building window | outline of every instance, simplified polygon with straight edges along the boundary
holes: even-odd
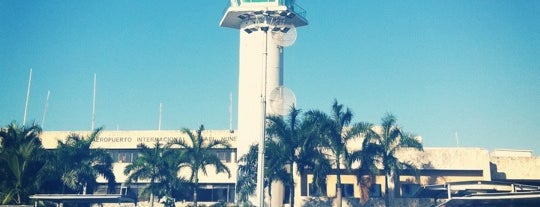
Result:
[[[308,196],[318,197],[319,196],[326,196],[326,189],[317,189],[315,185],[313,183],[309,183],[308,186],[309,190],[308,191]]]
[[[401,189],[402,197],[413,197],[416,192],[420,187],[420,185],[419,184],[407,183],[408,184],[403,184],[401,185]]]
[[[210,202],[228,202],[226,203],[234,202],[235,196],[234,198],[235,190],[234,184],[208,184],[206,185],[201,185],[197,191],[198,199],[199,201]]]
[[[109,153],[113,159],[113,162],[122,163],[132,163],[133,161],[134,155],[136,155],[137,154],[135,150],[109,150]]]
[[[228,186],[222,185],[220,186],[214,186],[212,193],[212,199],[217,201],[220,202],[226,202],[228,199]]]
[[[235,200],[236,191],[235,186],[233,183],[232,185],[228,185],[228,200],[226,201],[230,202],[234,202]]]
[[[225,163],[231,163],[232,151],[230,150],[216,150],[215,152],[218,157],[220,160],[221,161]]]
[[[342,189],[341,191],[342,197],[354,197],[354,184],[341,184],[341,189]]]
[[[287,184],[286,186],[285,184],[284,189],[283,204],[289,204],[290,202],[290,188]]]
[[[381,184],[372,184],[372,185],[369,192],[369,196],[375,198],[380,197],[382,196],[381,189]]]
[[[213,190],[211,185],[209,186],[200,186],[198,190],[197,191],[198,198],[196,198],[200,201],[207,202],[213,201],[212,196],[213,198],[213,195],[212,190]]]

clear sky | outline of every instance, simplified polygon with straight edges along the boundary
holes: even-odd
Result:
[[[328,112],[334,98],[353,110],[356,121],[379,123],[384,113],[391,112],[397,116],[399,124],[406,130],[422,136],[426,147],[456,146],[456,134],[461,146],[494,149],[529,149],[540,153],[540,1],[521,0],[513,1],[488,0],[410,1],[346,1],[297,0],[298,4],[306,10],[309,26],[298,28],[298,38],[295,44],[285,50],[285,85],[295,91],[299,108],[304,110],[317,109]],[[208,129],[229,129],[229,93],[233,93],[234,111],[236,111],[239,31],[218,26],[228,0],[180,1],[66,1],[35,1],[1,0],[0,8],[0,124],[5,126],[13,120],[22,122],[30,67],[33,73],[27,120],[42,121],[48,89],[51,93],[44,125],[44,130],[87,130],[91,127],[93,75],[97,73],[96,124],[110,130],[135,130],[158,129],[159,103],[163,103],[162,129],[196,128],[201,123]]]

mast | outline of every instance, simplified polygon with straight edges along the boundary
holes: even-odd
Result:
[[[32,68],[30,68],[29,80],[28,81],[27,92],[25,104],[23,119],[23,125],[27,124],[26,123],[27,113],[29,100],[31,84],[32,76]]]
[[[94,73],[93,88],[93,93],[92,110],[92,115],[91,126],[91,130],[94,130],[95,124],[94,126],[95,122],[95,108],[96,92],[96,73]]]
[[[50,90],[48,90],[46,98],[45,107],[44,105],[44,110],[41,123],[41,128],[43,129],[44,127],[45,119],[48,108],[48,106],[50,95]]]
[[[230,101],[229,110],[229,132],[232,133],[234,132],[233,127],[233,101],[232,92],[230,92],[229,97],[229,103]]]
[[[160,102],[159,109],[159,115],[158,126],[158,130],[161,130],[162,120],[162,102]]]

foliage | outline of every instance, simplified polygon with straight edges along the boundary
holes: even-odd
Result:
[[[91,193],[97,188],[97,177],[101,176],[108,181],[108,191],[112,193],[115,188],[115,177],[112,170],[112,159],[105,149],[96,149],[91,146],[93,142],[99,135],[103,128],[96,128],[91,134],[86,137],[76,134],[70,134],[63,143],[59,139],[57,150],[55,151],[56,157],[56,163],[61,176],[63,187],[62,194],[65,191],[82,194]]]
[[[299,172],[302,173],[309,171],[313,173],[312,183],[313,183],[312,187],[315,195],[323,196],[327,195],[326,189],[327,183],[327,177],[332,171],[332,166],[329,159],[325,155],[320,147],[308,147],[302,152],[311,157],[309,161],[298,167],[299,169],[303,169]]]
[[[290,164],[288,156],[285,152],[287,151],[287,147],[281,144],[270,138],[267,138],[265,142],[264,165],[264,187],[268,189],[268,193],[271,201],[272,199],[272,185],[275,181],[279,181],[290,187],[294,187],[294,183],[292,177],[292,164]],[[293,203],[290,204],[293,205]]]
[[[252,195],[254,195],[256,190],[257,174],[257,165],[258,149],[258,145],[251,145],[248,153],[239,158],[238,163],[238,171],[236,192],[238,196],[238,200],[242,203],[249,203],[248,199]]]
[[[224,165],[219,158],[212,150],[224,147],[228,149],[231,145],[225,140],[211,139],[205,139],[202,135],[205,126],[201,125],[195,134],[187,128],[180,130],[184,133],[188,135],[188,141],[181,139],[176,139],[171,142],[169,146],[178,146],[182,148],[181,160],[178,166],[180,170],[186,168],[191,171],[189,181],[194,184],[193,191],[194,206],[197,206],[197,192],[199,181],[199,170],[205,175],[207,175],[207,166],[214,166],[216,173],[226,173],[230,178],[230,171],[227,166]]]
[[[37,124],[33,123],[28,126],[19,125],[15,122],[13,122],[0,130],[0,192],[3,196],[1,202],[3,205],[8,204],[28,204],[30,195],[37,192],[41,186],[41,180],[44,178],[41,173],[45,163],[46,153],[39,138],[42,130]]]
[[[288,198],[295,198],[294,185],[294,171],[293,167],[296,163],[299,173],[304,174],[306,170],[313,169],[317,167],[330,167],[324,164],[325,159],[319,160],[324,157],[317,146],[321,143],[320,136],[313,136],[313,129],[309,122],[304,122],[303,118],[301,115],[301,110],[291,107],[287,117],[272,115],[267,117],[268,122],[268,126],[266,131],[268,136],[266,144],[268,151],[265,155],[267,155],[268,164],[269,171],[276,175],[269,178],[269,180],[277,179],[288,185],[291,190]],[[294,207],[294,199],[290,199],[290,206]],[[287,171],[284,171],[285,164],[287,167]]]
[[[304,203],[304,207],[315,207],[328,206],[332,206],[333,202],[334,202],[333,199],[327,198],[324,199],[319,197],[308,197]]]
[[[313,174],[312,186],[318,195],[326,195],[326,177],[334,171],[337,175],[337,204],[341,205],[341,179],[342,165],[349,171],[355,163],[359,163],[358,175],[363,194],[359,202],[364,202],[372,181],[367,179],[368,174],[372,176],[381,172],[385,174],[386,201],[388,206],[389,196],[399,193],[388,189],[389,180],[397,180],[403,170],[416,170],[415,166],[410,163],[399,160],[396,154],[402,147],[423,150],[422,145],[413,134],[405,132],[398,126],[396,117],[389,113],[382,118],[380,127],[367,123],[352,123],[353,112],[335,100],[329,114],[315,109],[302,114],[300,110],[293,107],[287,116],[268,116],[265,143],[265,174],[266,186],[276,180],[283,181],[289,188],[294,189],[293,166],[297,165],[297,172],[303,175],[307,173]],[[115,179],[112,170],[112,158],[105,150],[92,148],[92,143],[99,135],[103,128],[98,128],[86,137],[71,133],[64,142],[59,140],[57,150],[49,152],[44,150],[39,137],[41,130],[36,124],[21,126],[13,122],[0,130],[0,201],[4,204],[27,204],[29,195],[38,192],[59,193],[81,193],[92,192],[97,188],[96,178],[101,175],[108,180],[109,190],[114,190]],[[225,140],[208,139],[202,136],[204,125],[194,132],[184,128],[180,131],[188,135],[188,139],[178,139],[166,145],[156,142],[155,147],[151,148],[143,144],[138,145],[140,155],[123,171],[128,177],[128,184],[144,180],[150,180],[150,184],[141,192],[164,198],[168,201],[173,198],[183,197],[188,188],[193,192],[193,205],[197,206],[197,192],[200,172],[206,175],[208,166],[213,166],[217,173],[227,173],[230,177],[230,171],[220,160],[213,150],[231,147]],[[248,200],[249,196],[254,194],[257,180],[257,146],[251,146],[249,153],[239,159],[238,166],[237,194],[239,201],[246,205],[251,205]],[[347,144],[362,139],[362,150],[351,151],[347,148]],[[178,176],[178,171],[187,167],[191,172],[187,179]],[[173,202],[167,202],[167,206],[174,206]],[[294,198],[293,189],[289,197]],[[181,149],[172,149],[176,145]],[[293,198],[290,206],[294,206]],[[339,168],[333,171],[333,167]]]
[[[135,160],[124,169],[124,174],[128,175],[126,184],[128,185],[134,182],[145,180],[150,180],[149,184],[141,191],[141,195],[152,195],[152,200],[153,200],[153,196],[157,196],[158,199],[165,198],[165,204],[168,205],[174,206],[174,202],[170,202],[174,198],[178,198],[182,196],[182,193],[188,185],[185,180],[177,176],[179,161],[179,151],[171,149],[168,145],[164,146],[158,140],[152,149],[144,144],[140,144],[137,146],[139,154]],[[153,201],[151,203],[153,206]]]
[[[249,196],[255,195],[258,175],[257,169],[258,165],[258,144],[250,146],[248,153],[240,157],[238,164],[237,192],[239,197],[239,201],[244,204],[250,206]],[[267,139],[265,146],[265,172],[264,179],[265,181],[264,186],[269,188],[267,192],[271,192],[271,182],[278,180],[288,184],[290,181],[290,174],[285,170],[283,160],[284,155],[278,148],[275,142],[272,142]]]
[[[368,129],[369,124],[365,123],[357,123],[351,124],[353,115],[352,111],[348,108],[345,108],[335,100],[332,105],[332,109],[330,115],[317,110],[309,111],[306,114],[306,120],[317,129],[317,133],[322,137],[323,142],[322,147],[326,149],[326,155],[333,166],[337,168],[336,172],[337,176],[337,206],[340,207],[342,202],[341,193],[341,167],[344,161],[351,155],[347,149],[347,143],[357,137]]]
[[[399,171],[407,169],[416,170],[416,167],[411,163],[400,161],[396,156],[398,151],[403,148],[410,148],[418,150],[423,150],[423,147],[419,140],[417,140],[413,134],[404,132],[397,124],[397,119],[393,114],[387,113],[382,119],[381,128],[373,130],[372,133],[367,134],[364,143],[365,148],[376,153],[378,155],[372,161],[376,164],[381,165],[385,174],[385,192],[389,192],[385,196],[386,205],[388,206],[390,197],[393,197],[399,193],[398,188],[393,189],[390,193],[388,183],[391,178],[394,182],[399,178]]]

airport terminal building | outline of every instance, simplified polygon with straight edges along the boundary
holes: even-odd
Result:
[[[512,184],[511,186],[540,186],[540,158],[534,156],[532,151],[522,150],[496,150],[491,152],[481,148],[462,148],[449,147],[445,148],[425,148],[422,152],[403,150],[398,154],[401,159],[415,164],[419,169],[419,179],[407,172],[403,172],[395,186],[401,190],[401,195],[397,202],[405,202],[403,206],[409,206],[412,198],[416,206],[434,206],[436,202],[461,194],[466,191],[452,190],[449,186],[452,182],[456,186],[464,185],[470,189],[470,182],[477,184],[495,183]],[[139,131],[102,131],[91,147],[106,149],[115,161],[113,165],[117,184],[117,193],[122,188],[127,176],[123,174],[124,168],[135,159],[138,153],[137,145],[141,143],[152,146],[158,141],[165,143],[171,140],[186,137],[178,130],[144,130]],[[231,144],[231,148],[225,149],[218,149],[214,151],[231,171],[231,178],[224,174],[215,174],[210,169],[207,176],[201,175],[200,180],[199,201],[208,204],[219,202],[235,203],[235,187],[238,155],[236,147],[237,133],[226,130],[205,130],[202,136],[208,139],[226,139]],[[343,206],[354,206],[361,193],[360,183],[362,178],[358,178],[357,171],[348,171],[342,170],[343,198],[348,201],[343,203]],[[303,176],[297,176],[295,191],[295,201],[297,205],[314,198],[313,193],[309,191],[313,176],[308,174]],[[64,140],[70,133],[74,133],[86,136],[90,131],[44,131],[41,136],[45,148],[55,150],[58,140]],[[375,176],[370,192],[370,197],[374,206],[384,205],[383,199],[385,182],[384,175]],[[327,180],[327,194],[316,198],[331,198],[336,196],[336,175],[328,175]],[[149,206],[149,197],[138,197],[138,206]],[[147,183],[143,182],[129,186],[135,193]],[[106,180],[99,180],[103,185],[96,194],[105,193],[107,187]],[[190,200],[177,201],[177,206],[182,206],[184,201],[188,204]],[[351,143],[349,148],[356,148],[355,143]],[[284,204],[288,204],[288,198],[284,198]]]
[[[106,149],[113,159],[113,171],[115,175],[117,186],[116,192],[119,192],[128,177],[123,173],[126,166],[133,162],[138,153],[137,145],[144,144],[151,147],[155,145],[156,141],[162,143],[166,143],[172,140],[182,138],[186,136],[178,130],[152,130],[148,131],[102,131],[92,145],[92,148],[97,148]],[[200,180],[200,189],[199,200],[205,202],[215,202],[219,201],[234,202],[234,197],[236,177],[236,162],[235,135],[228,130],[203,131],[204,138],[211,139],[226,139],[232,145],[230,149],[222,149],[214,151],[231,171],[231,178],[224,174],[216,175],[211,169],[208,176],[201,175]],[[54,150],[57,145],[57,140],[64,140],[68,135],[73,133],[85,136],[91,131],[47,131],[41,134],[43,144],[45,148]],[[97,181],[102,184],[100,189],[97,193],[107,193],[107,182],[104,178]],[[137,184],[133,184],[128,187],[135,193],[147,183],[143,182]],[[139,200],[148,200],[148,197],[140,197]]]

